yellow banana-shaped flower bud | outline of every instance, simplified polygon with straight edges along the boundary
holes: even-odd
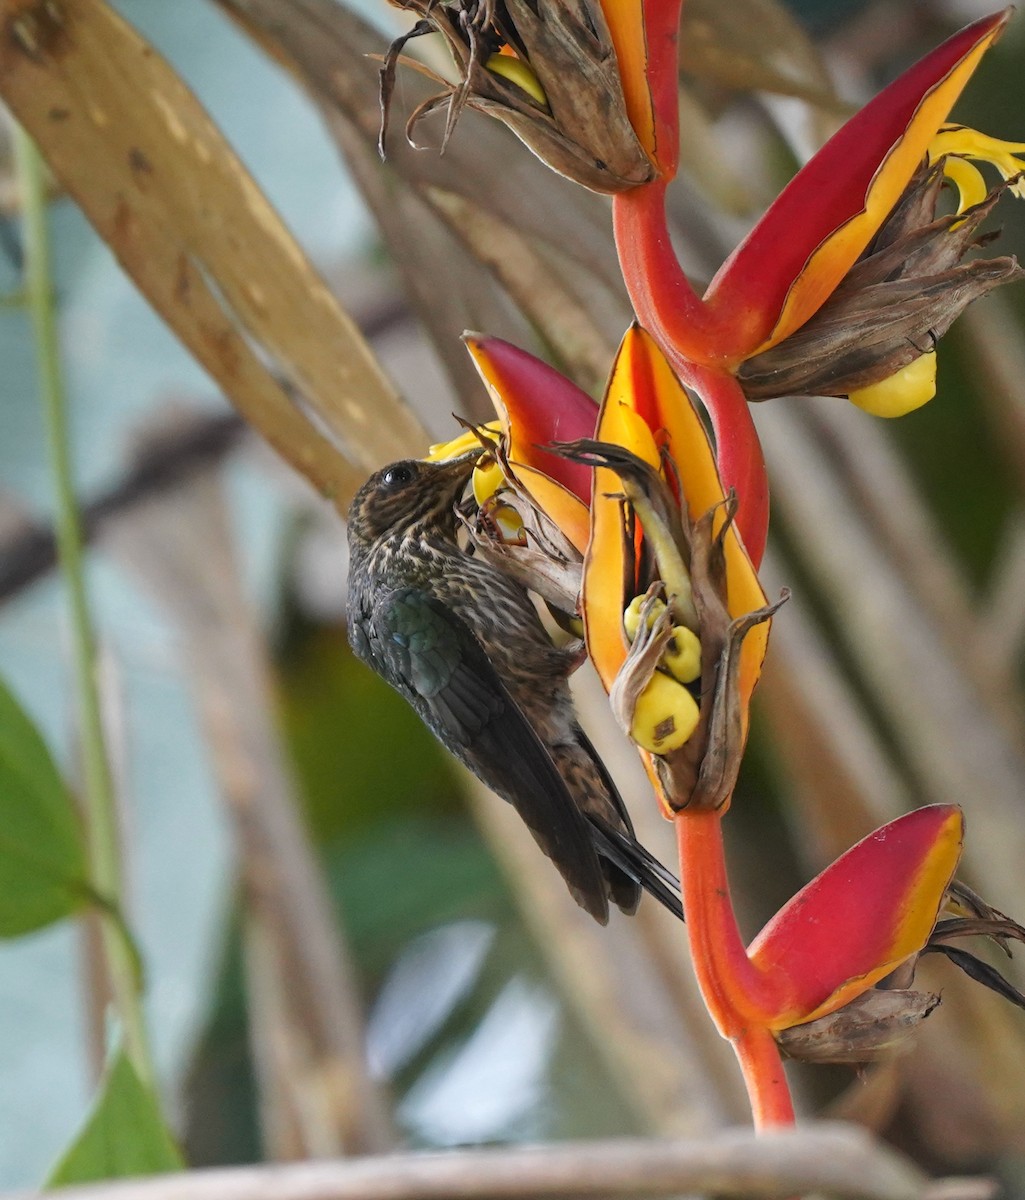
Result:
[[[936,392],[936,353],[932,351],[921,355],[891,376],[879,382],[849,393],[850,401],[869,414],[881,417],[898,417],[917,409],[933,398]]]
[[[972,163],[978,162],[989,163],[996,168],[1004,180],[1015,178],[1025,169],[1025,163],[1020,156],[1025,150],[1025,143],[1005,141],[961,125],[946,125],[929,144],[928,155],[931,164],[944,159],[943,171],[959,190],[958,214],[983,201],[989,190],[981,173]],[[1010,188],[1011,192],[1020,198],[1025,198],[1025,183],[1019,178]]]

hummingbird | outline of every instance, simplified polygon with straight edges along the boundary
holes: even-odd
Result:
[[[637,841],[628,812],[604,765],[578,723],[567,680],[580,661],[576,649],[554,645],[526,588],[459,544],[459,505],[480,450],[440,463],[411,459],[393,463],[374,473],[353,499],[347,518],[350,558],[347,612],[349,639],[355,654],[404,696],[435,736],[490,789],[512,803],[581,906],[602,925],[608,922],[610,901],[629,914],[636,910],[643,887],[676,915],[682,916],[677,880]]]

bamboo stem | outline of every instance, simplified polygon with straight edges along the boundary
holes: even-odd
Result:
[[[62,1200],[308,1200],[631,1200],[686,1195],[715,1195],[761,1200],[812,1193],[861,1200],[932,1200],[929,1181],[911,1162],[853,1125],[822,1124],[806,1129],[779,1130],[761,1137],[736,1129],[704,1136],[700,1140],[640,1139],[399,1154],[352,1159],[214,1169],[64,1189]],[[993,1200],[992,1182],[976,1179],[946,1180],[937,1185],[944,1200]],[[30,1200],[30,1193],[5,1193],[0,1200]]]

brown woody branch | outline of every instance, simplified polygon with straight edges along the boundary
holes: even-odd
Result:
[[[822,1124],[755,1137],[749,1130],[730,1130],[699,1141],[663,1140],[628,1140],[391,1156],[212,1170],[62,1190],[62,1200],[556,1200],[634,1200],[694,1193],[769,1199],[812,1192],[856,1200],[981,1200],[994,1194],[990,1181],[977,1179],[931,1182],[908,1161],[852,1125]],[[29,1193],[7,1194],[1,1200],[29,1200]]]

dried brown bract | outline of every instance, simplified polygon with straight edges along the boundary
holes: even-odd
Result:
[[[453,83],[430,73],[443,89],[417,107],[406,122],[406,136],[412,145],[421,119],[438,109],[447,112],[442,148],[451,135],[462,110],[467,106],[499,118],[540,158],[553,169],[595,191],[612,193],[642,184],[654,177],[654,167],[635,134],[628,116],[616,55],[600,3],[596,0],[430,0],[393,0],[397,7],[414,11],[419,18],[411,30],[391,44],[381,71],[381,148],[383,154],[397,66],[407,41],[428,33],[440,33],[450,51],[459,77]]]

